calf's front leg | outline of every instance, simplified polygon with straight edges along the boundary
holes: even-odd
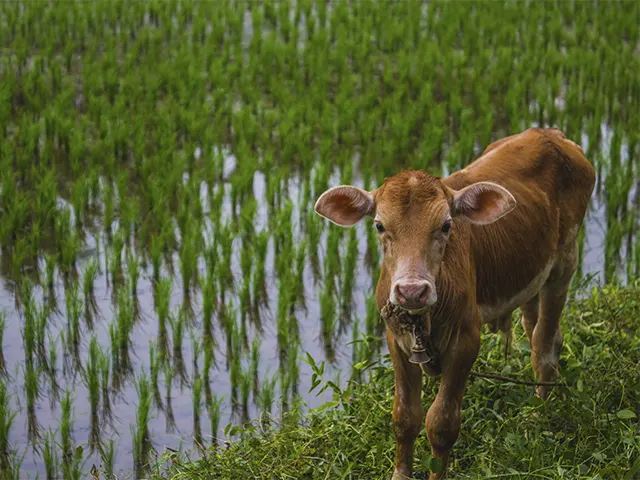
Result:
[[[390,354],[393,362],[395,381],[394,405],[392,413],[393,425],[396,437],[396,462],[392,480],[407,480],[412,479],[413,467],[413,457],[415,441],[422,427],[424,412],[421,402],[421,394],[422,372],[418,365],[410,363],[407,356],[399,348],[388,329],[387,330],[387,338]]]
[[[442,470],[438,473],[431,473],[430,480],[436,480],[445,478],[447,464],[450,452],[459,434],[461,423],[462,400],[467,379],[471,368],[476,358],[479,347],[479,332],[476,340],[474,335],[470,336],[466,341],[459,339],[458,343],[444,361],[440,385],[435,399],[428,411],[426,417],[426,424],[427,436],[431,445],[432,456],[440,459],[442,463]]]

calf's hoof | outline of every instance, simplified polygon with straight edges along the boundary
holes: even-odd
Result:
[[[401,473],[396,469],[394,469],[394,472],[391,480],[413,480],[413,478],[412,476],[408,476]]]
[[[550,387],[545,385],[538,385],[536,389],[536,393],[541,399],[546,400],[550,392]]]

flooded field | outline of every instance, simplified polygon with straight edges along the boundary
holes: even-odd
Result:
[[[555,126],[581,145],[598,170],[599,181],[581,238],[582,269],[575,283],[623,283],[640,275],[640,172],[640,3],[402,2],[397,3],[285,1],[219,2],[165,1],[135,2],[133,1],[0,3],[0,248],[0,469],[3,478],[85,478],[94,465],[107,475],[140,476],[156,452],[169,448],[199,450],[225,438],[225,427],[248,419],[276,417],[299,399],[314,407],[330,397],[308,393],[312,383],[306,354],[326,363],[326,373],[338,382],[359,377],[365,364],[386,347],[373,298],[380,254],[371,222],[346,230],[334,227],[312,212],[316,197],[330,186],[345,183],[371,188],[404,168],[419,168],[441,176],[469,164],[493,141],[533,126]]]

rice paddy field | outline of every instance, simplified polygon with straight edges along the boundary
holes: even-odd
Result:
[[[332,387],[317,397],[318,364],[337,389],[348,380],[361,380],[385,348],[373,294],[381,254],[370,222],[345,231],[313,214],[314,200],[328,187],[346,182],[370,189],[406,167],[444,176],[476,159],[490,142],[533,126],[555,126],[581,145],[598,172],[598,182],[581,236],[581,268],[575,286],[628,285],[640,276],[640,1],[487,2],[253,1],[51,1],[0,2],[0,468],[2,478],[143,478],[157,453],[188,449],[193,457],[233,436],[233,427],[254,418],[267,425],[292,409],[318,407],[332,398]],[[627,360],[637,368],[640,357],[636,343]],[[526,357],[516,365],[531,376]],[[637,416],[627,408],[623,421]]]

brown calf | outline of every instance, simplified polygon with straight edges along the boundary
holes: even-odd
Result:
[[[523,313],[522,322],[531,346],[531,363],[539,381],[549,381],[556,377],[562,340],[559,322],[571,280],[578,263],[577,237],[595,184],[595,172],[581,148],[556,129],[533,128],[490,144],[481,157],[462,170],[442,179],[417,171],[404,171],[388,179],[378,188],[370,192],[351,186],[334,187],[322,194],[314,207],[318,214],[341,226],[351,226],[366,216],[373,216],[384,255],[376,292],[378,310],[389,304],[404,309],[426,323],[426,329],[438,356],[438,363],[418,365],[409,361],[415,337],[395,334],[387,327],[387,339],[395,374],[395,393],[392,417],[397,442],[394,480],[411,478],[414,442],[420,431],[424,412],[421,402],[422,371],[431,376],[441,376],[438,393],[426,416],[426,429],[433,456],[440,458],[445,468],[450,451],[459,434],[463,393],[468,376],[479,349],[481,326],[483,322],[510,335],[511,315],[518,306]],[[543,397],[548,395],[548,387],[538,386],[537,393]],[[443,474],[431,474],[430,479],[443,478]]]

